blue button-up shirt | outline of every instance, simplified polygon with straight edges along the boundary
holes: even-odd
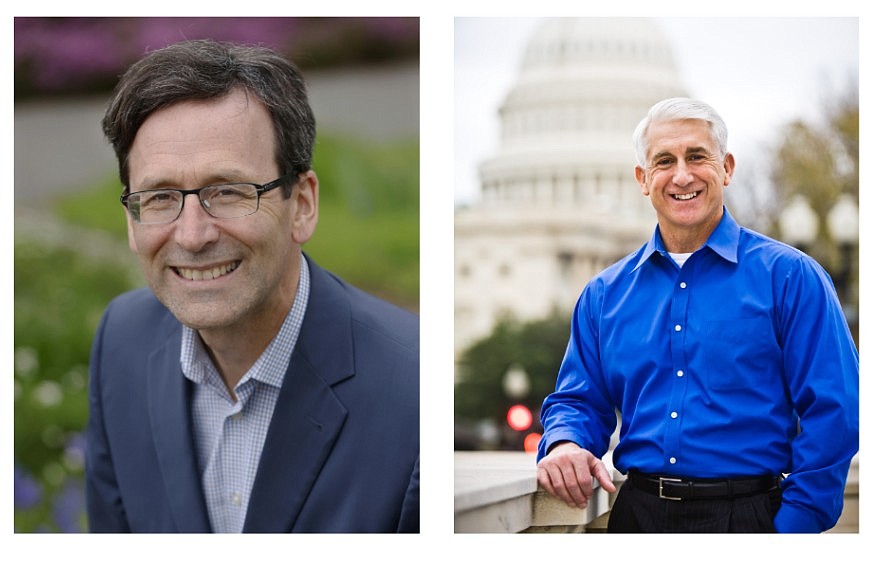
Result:
[[[555,442],[571,441],[601,457],[617,424],[616,409],[621,414],[620,441],[612,455],[617,469],[702,478],[789,474],[783,482],[783,504],[774,522],[778,531],[822,531],[834,525],[842,511],[843,491],[851,458],[858,450],[858,355],[829,276],[813,259],[793,248],[739,226],[725,209],[723,218],[706,243],[679,268],[664,248],[658,229],[642,248],[591,279],[578,300],[572,319],[571,337],[559,372],[556,390],[545,400],[541,415],[544,431],[538,454],[539,460]]]

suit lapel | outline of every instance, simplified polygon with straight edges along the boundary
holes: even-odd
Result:
[[[154,352],[150,357],[148,369],[149,378],[148,391],[150,422],[158,459],[169,505],[178,532],[202,533],[211,531],[197,466],[195,447],[190,416],[190,394],[188,390],[189,383],[183,375],[180,366],[180,330],[167,340],[165,345]]]
[[[290,532],[325,462],[330,454],[347,416],[347,410],[333,392],[332,386],[354,374],[351,316],[348,298],[337,281],[310,260],[311,286],[307,310],[291,362],[283,383],[264,445],[260,463],[253,487],[244,528],[244,532]]]

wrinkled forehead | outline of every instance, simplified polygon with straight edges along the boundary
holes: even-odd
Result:
[[[687,152],[701,151],[713,154],[720,152],[718,144],[713,136],[711,126],[707,121],[700,119],[668,119],[651,122],[646,130],[647,154],[649,159],[659,152],[671,152],[683,154]]]
[[[161,184],[202,183],[216,180],[221,171],[232,170],[241,171],[251,182],[277,175],[274,131],[271,117],[261,103],[239,91],[217,99],[182,101],[156,111],[147,118],[137,133],[129,155],[130,184],[133,189],[142,189],[146,183],[158,188]],[[231,176],[231,180],[245,180]]]

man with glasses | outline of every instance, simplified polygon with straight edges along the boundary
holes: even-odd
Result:
[[[314,233],[318,217],[318,178],[310,166],[316,126],[299,70],[272,50],[192,40],[155,51],[133,65],[120,80],[104,117],[103,128],[117,155],[131,250],[138,256],[149,287],[118,296],[106,310],[93,344],[86,470],[89,529],[100,532],[415,532],[419,530],[419,318],[355,289],[315,264],[300,249]]]

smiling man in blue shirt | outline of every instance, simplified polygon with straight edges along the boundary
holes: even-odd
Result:
[[[610,515],[609,532],[819,532],[831,528],[840,516],[848,467],[858,448],[858,355],[829,276],[812,258],[795,249],[738,225],[723,204],[723,190],[731,181],[736,161],[726,148],[727,128],[714,109],[699,101],[677,97],[657,103],[635,130],[636,179],[656,210],[659,225],[645,246],[596,276],[583,291],[573,312],[571,337],[562,362],[555,391],[543,403],[541,418],[545,431],[538,452],[538,481],[547,491],[573,506],[585,506],[592,493],[593,476],[609,493],[616,490],[601,459],[621,413],[620,441],[613,454],[616,469],[628,475]]]

